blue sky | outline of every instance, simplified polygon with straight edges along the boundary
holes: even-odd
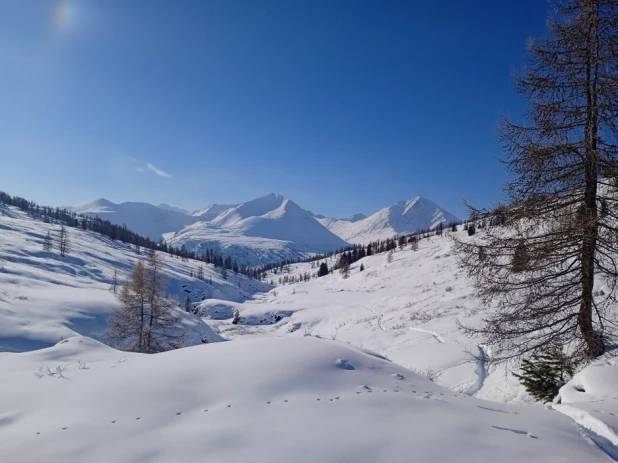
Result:
[[[0,4],[0,83],[3,95],[0,110],[0,189],[44,204],[69,205],[100,197],[116,201],[164,202],[191,209],[214,203],[239,202],[272,192],[281,193],[313,212],[339,217],[358,212],[371,213],[394,202],[421,194],[463,217],[462,197],[484,206],[499,198],[506,175],[497,159],[501,154],[496,132],[499,115],[519,116],[526,108],[524,101],[514,92],[509,74],[522,66],[527,37],[542,35],[549,6],[542,0],[385,0],[278,0],[184,0],[180,2],[165,0],[3,0]]]

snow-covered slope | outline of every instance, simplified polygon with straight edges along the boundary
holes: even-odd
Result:
[[[126,224],[129,229],[139,234],[150,238],[155,241],[159,241],[165,233],[177,231],[196,221],[195,217],[167,208],[161,208],[147,203],[129,202],[118,204],[113,203],[105,199],[99,199],[80,204],[71,208],[74,212],[92,216],[98,216],[115,224],[121,225]]]
[[[395,235],[415,232],[420,229],[427,229],[436,227],[440,223],[456,222],[460,220],[428,199],[421,197],[417,197],[408,201],[400,201],[389,207],[383,209],[368,217],[358,220],[360,216],[354,216],[351,220],[326,218],[317,218],[325,227],[348,242],[359,243],[367,243],[374,240],[390,238]]]
[[[105,341],[104,332],[109,311],[119,303],[109,289],[115,268],[121,280],[131,271],[138,259],[146,259],[144,253],[138,253],[136,249],[94,233],[69,228],[70,252],[65,258],[60,257],[55,248],[51,251],[43,251],[42,241],[49,230],[53,237],[58,233],[59,226],[34,220],[17,209],[0,205],[3,213],[0,217],[0,351],[25,351],[53,345],[62,339],[79,333]],[[190,260],[184,261],[161,253],[163,270],[168,281],[166,292],[182,301],[187,295],[196,303],[208,298],[243,301],[257,291],[269,290],[269,286],[230,272],[229,281],[223,280],[218,271],[211,266]],[[184,327],[189,333],[186,342],[190,345],[205,341],[212,342],[220,339],[201,318],[184,313]],[[195,272],[199,264],[204,266],[205,282],[189,276],[191,271]],[[212,278],[212,285],[207,283]]]
[[[202,221],[208,222],[216,218],[217,216],[226,211],[237,207],[239,204],[225,205],[213,204],[201,209],[197,210],[191,213],[191,215],[197,217]]]
[[[218,462],[392,462],[403,461],[477,463],[498,461],[547,463],[604,462],[607,456],[581,436],[566,416],[540,407],[499,405],[450,392],[376,355],[332,341],[310,337],[261,339],[204,345],[154,355],[124,354],[84,337],[72,337],[51,348],[20,354],[0,354],[2,393],[0,397],[2,436],[0,462],[95,463],[147,461],[153,463],[213,461]],[[63,378],[45,375],[38,379],[33,373],[58,366],[65,367]]]

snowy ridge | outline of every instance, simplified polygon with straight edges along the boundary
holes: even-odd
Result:
[[[407,201],[400,201],[389,207],[385,208],[366,218],[358,220],[351,220],[326,218],[317,218],[323,225],[337,235],[349,242],[362,243],[389,238],[401,234],[412,233],[420,229],[429,229],[434,228],[441,223],[458,222],[459,219],[426,198],[417,197]]]

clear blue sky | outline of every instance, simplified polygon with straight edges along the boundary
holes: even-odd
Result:
[[[371,213],[396,201],[422,194],[463,217],[462,197],[485,206],[500,197],[505,174],[496,159],[501,156],[496,131],[499,114],[518,116],[526,105],[513,89],[509,74],[522,66],[527,37],[542,35],[549,6],[542,0],[276,0],[52,0],[1,0],[0,5],[0,189],[51,205],[69,205],[104,196],[114,202],[131,201],[163,202],[192,209],[212,203],[239,202],[272,192],[283,194],[309,210],[332,216],[347,216],[357,212]]]

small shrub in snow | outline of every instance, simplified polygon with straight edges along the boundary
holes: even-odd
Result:
[[[467,229],[468,235],[469,236],[473,236],[475,234],[476,230],[476,228],[474,224],[470,224]]]
[[[450,286],[447,286],[445,289],[446,292],[450,292],[454,289]]]
[[[556,397],[560,388],[574,373],[572,364],[570,360],[563,352],[562,346],[556,344],[548,346],[545,350],[539,352],[532,355],[531,358],[522,360],[521,368],[522,374],[514,374],[532,397],[541,402],[550,402]]]
[[[434,370],[433,368],[429,367],[427,369],[422,371],[417,369],[412,368],[412,371],[419,375],[424,377],[430,381],[435,383],[436,382],[441,378],[443,374],[443,370]]]
[[[234,314],[233,321],[232,319],[232,324],[236,325],[237,324],[239,323],[240,319],[239,310],[237,309],[235,309]]]

